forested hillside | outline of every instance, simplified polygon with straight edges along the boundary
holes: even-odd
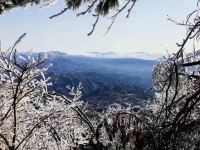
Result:
[[[68,55],[64,53],[52,51],[53,52],[42,53],[40,54],[45,56],[46,60],[45,65],[51,65],[46,73],[47,76],[51,77],[52,86],[49,86],[49,90],[52,91],[53,90],[63,95],[69,96],[67,86],[72,86],[77,87],[81,82],[82,88],[82,99],[90,105],[94,109],[98,111],[102,111],[111,104],[116,103],[124,104],[127,103],[133,103],[135,106],[142,103],[149,98],[152,98],[152,93],[146,91],[151,88],[152,84],[152,73],[153,65],[154,61],[150,60],[146,60],[130,58],[100,58],[94,57],[78,56]],[[27,57],[29,53],[22,53],[21,56]],[[39,55],[38,53],[31,54],[35,57]]]

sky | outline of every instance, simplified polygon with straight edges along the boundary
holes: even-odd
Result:
[[[186,34],[185,28],[182,26],[178,26],[167,20],[167,15],[178,21],[184,21],[186,16],[196,8],[196,0],[138,0],[128,19],[126,17],[126,11],[118,17],[110,32],[108,34],[104,34],[111,21],[108,19],[109,15],[101,19],[94,32],[91,36],[86,36],[90,31],[95,20],[95,18],[88,15],[76,17],[76,14],[81,11],[74,12],[68,11],[62,15],[54,19],[50,20],[49,17],[63,9],[63,4],[61,0],[55,5],[45,9],[37,6],[26,8],[19,8],[0,16],[0,37],[2,49],[7,49],[15,42],[18,37],[24,33],[27,33],[27,35],[17,48],[21,51],[26,51],[30,50],[43,52],[50,51],[58,51],[65,52],[69,54],[104,55],[113,55],[127,57],[136,57],[148,59],[154,59],[169,52],[169,53],[177,51],[176,42],[180,43]]]

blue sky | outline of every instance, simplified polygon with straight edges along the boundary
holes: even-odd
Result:
[[[105,53],[110,52],[119,54],[124,56],[143,57],[154,58],[166,53],[166,48],[169,52],[173,52],[177,50],[176,45],[177,42],[181,42],[186,33],[185,32],[185,27],[177,26],[167,20],[167,15],[179,21],[183,21],[188,13],[195,9],[196,5],[196,0],[138,0],[128,20],[125,13],[120,15],[113,26],[110,33],[104,35],[108,26],[109,26],[110,20],[106,18],[102,18],[97,26],[95,32],[89,38],[86,34],[90,31],[95,18],[94,18],[89,15],[79,17],[75,17],[77,12],[71,12],[69,11],[62,15],[52,20],[49,19],[50,16],[60,11],[63,7],[62,2],[58,2],[58,4],[47,9],[41,9],[38,7],[31,7],[27,9],[17,9],[0,16],[0,39],[2,43],[2,48],[6,49],[13,44],[16,39],[23,33],[26,32],[27,36],[17,48],[24,51],[32,49],[34,51],[51,51],[53,50],[76,54],[81,54],[91,52],[96,52]]]

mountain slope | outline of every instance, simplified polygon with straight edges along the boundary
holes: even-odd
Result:
[[[68,55],[64,53],[58,52],[48,52],[43,54],[47,55],[46,56],[46,61],[45,65],[52,63],[53,65],[47,72],[47,76],[50,76],[53,83],[53,86],[48,89],[53,90],[65,95],[69,96],[66,86],[70,85],[76,87],[81,81],[83,89],[82,90],[83,94],[82,99],[86,101],[91,105],[97,110],[101,110],[110,104],[117,102],[117,103],[121,103],[130,102],[138,105],[142,101],[147,99],[149,95],[143,91],[147,90],[151,85],[151,75],[152,71],[153,61],[147,60],[128,58],[100,58],[80,56],[74,56]],[[34,53],[33,56],[36,57],[39,53]],[[24,52],[22,55],[27,56]]]
[[[95,73],[89,73],[61,74],[49,73],[48,75],[49,77],[50,75],[53,86],[49,89],[68,96],[69,90],[65,87],[68,85],[75,86],[75,87],[81,82],[83,88],[82,89],[83,96],[82,97],[83,100],[88,102],[91,105],[97,110],[101,110],[107,106],[113,103],[123,103],[130,102],[135,104],[139,104],[142,101],[147,99],[148,95],[144,93],[144,89],[132,84],[127,84],[122,81],[118,80],[116,80],[113,76],[113,78],[102,75]]]

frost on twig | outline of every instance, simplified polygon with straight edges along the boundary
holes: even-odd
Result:
[[[81,85],[75,91],[74,88],[70,88],[73,99],[67,98],[61,95],[61,96],[55,93],[49,93],[48,88],[50,84],[49,79],[51,78],[45,77],[45,72],[49,67],[40,67],[45,61],[45,57],[41,55],[37,57],[30,56],[23,56],[16,53],[15,47],[21,40],[24,34],[15,43],[12,49],[5,52],[3,51],[0,52],[0,121],[0,148],[5,150],[24,149],[30,149],[37,150],[46,148],[52,150],[68,149],[87,144],[89,141],[90,137],[94,130],[92,124],[82,108],[82,103],[79,99],[81,95]]]

